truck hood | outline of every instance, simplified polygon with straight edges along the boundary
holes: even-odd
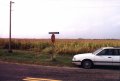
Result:
[[[82,54],[77,54],[74,56],[78,58],[81,57],[85,57],[85,58],[89,57],[93,57],[95,55],[91,53],[84,53]]]

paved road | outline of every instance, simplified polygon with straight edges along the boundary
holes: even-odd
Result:
[[[104,67],[99,68],[97,67],[93,69],[84,69],[76,67],[76,68],[60,67],[52,67],[48,66],[32,65],[16,64],[10,63],[0,62],[0,81],[120,81],[120,73],[119,66],[117,69],[116,67],[112,68],[106,67],[108,68],[102,68]]]

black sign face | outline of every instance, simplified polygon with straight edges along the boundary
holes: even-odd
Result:
[[[49,34],[59,34],[59,32],[49,32]]]

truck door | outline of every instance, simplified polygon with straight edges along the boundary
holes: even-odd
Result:
[[[113,65],[120,65],[120,49],[114,49],[113,52],[113,58],[112,56],[113,60]]]
[[[105,49],[103,50],[97,54],[95,55],[94,62],[95,65],[112,65],[112,59],[113,61],[112,55],[112,51],[108,49]]]

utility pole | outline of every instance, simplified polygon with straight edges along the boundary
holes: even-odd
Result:
[[[10,1],[10,20],[9,33],[9,48],[8,52],[11,53],[12,53],[11,44],[11,16],[12,4],[15,2]]]

